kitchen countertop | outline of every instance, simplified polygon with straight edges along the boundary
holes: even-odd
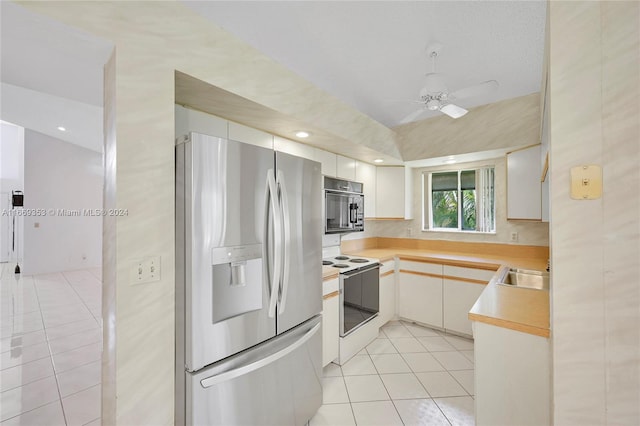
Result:
[[[496,273],[476,302],[469,313],[469,319],[548,338],[550,334],[549,309],[549,292],[545,290],[538,290],[497,285],[498,275]],[[517,267],[542,271],[546,269],[546,259],[510,257],[506,255],[499,256],[460,252],[397,248],[369,248],[345,253],[364,257],[377,258],[382,261],[391,259],[397,256],[403,259],[425,261],[455,266],[474,267],[497,270],[502,267]]]

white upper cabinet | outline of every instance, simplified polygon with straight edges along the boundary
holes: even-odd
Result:
[[[405,167],[377,167],[376,190],[376,202],[375,213],[377,218],[396,218],[398,219],[405,218]]]
[[[370,164],[361,162],[357,162],[356,167],[356,181],[363,183],[364,201],[364,213],[366,218],[376,217],[376,167]]]
[[[300,143],[276,136],[274,136],[274,149],[277,151],[308,159],[315,161],[315,149],[311,146]]]
[[[270,149],[273,149],[273,135],[267,133],[256,129],[233,122],[229,122],[228,137],[231,140],[242,142]]]
[[[540,157],[542,171],[541,173],[542,189],[542,222],[549,222],[549,188],[550,184],[549,167],[549,139],[548,134],[549,128],[549,97],[547,92],[545,92],[545,98],[543,106],[544,111],[542,116],[541,139],[541,159]]]
[[[346,157],[337,154],[337,163],[336,177],[347,180],[352,181],[356,181],[356,160]]]
[[[515,219],[541,220],[542,215],[541,200],[541,151],[540,145],[536,145],[531,147],[512,152],[507,154],[507,219]]]
[[[336,173],[337,163],[336,154],[331,153],[320,149],[315,148],[315,160],[321,163],[322,167],[322,174],[327,176],[336,177]]]
[[[186,135],[190,132],[194,132],[221,138],[228,138],[228,121],[224,119],[209,114],[184,107],[180,105],[175,105],[175,134],[176,138]]]

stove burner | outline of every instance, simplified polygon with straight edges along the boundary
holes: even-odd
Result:
[[[365,263],[370,262],[366,259],[356,258],[355,259],[351,259],[350,262],[357,263]]]
[[[347,268],[350,266],[346,264],[334,264],[333,267],[338,268]]]
[[[338,256],[334,258],[337,260],[347,260],[350,258],[346,256]]]
[[[323,260],[322,262],[323,266],[330,265],[331,265],[334,263],[330,261]]]

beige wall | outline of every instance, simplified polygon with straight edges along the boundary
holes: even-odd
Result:
[[[399,148],[405,161],[492,150],[511,147],[531,145],[540,143],[540,110],[539,93],[527,95],[474,108],[469,114],[454,120],[447,116],[441,116],[396,127]]]
[[[554,417],[555,425],[639,425],[640,421],[640,199],[638,188],[640,184],[640,2],[559,2],[551,1],[550,6],[550,107],[552,306]],[[591,201],[571,200],[569,193],[569,168],[584,164],[602,165],[604,181],[603,198]]]

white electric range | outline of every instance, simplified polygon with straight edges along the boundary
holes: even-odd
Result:
[[[379,323],[378,318],[380,301],[379,296],[379,269],[381,265],[377,259],[339,254],[323,258],[323,266],[339,269],[340,295],[340,349],[338,363],[342,365],[378,336]]]

